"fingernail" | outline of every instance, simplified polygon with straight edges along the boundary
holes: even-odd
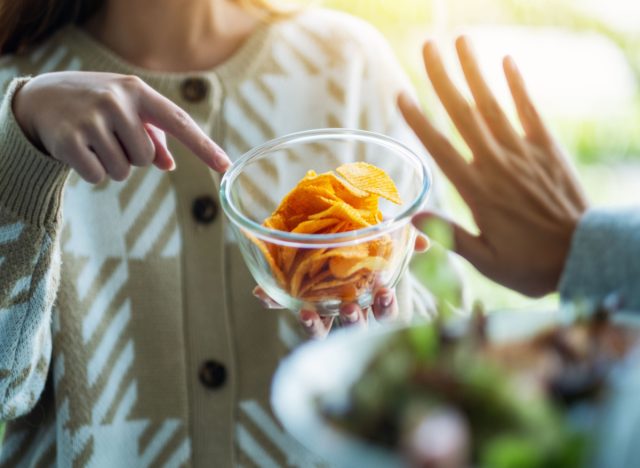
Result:
[[[232,164],[230,160],[226,154],[222,153],[217,153],[219,161],[219,166],[221,171],[224,172],[228,170],[231,166]]]
[[[305,328],[311,328],[313,325],[313,319],[311,316],[312,312],[311,312],[307,310],[301,310],[300,313],[300,320],[302,324]]]
[[[379,302],[382,307],[382,308],[386,309],[390,307],[393,301],[393,295],[389,293],[385,293],[379,297]]]
[[[358,318],[358,316],[356,312],[354,311],[352,312],[347,314],[346,317],[346,318],[349,323],[353,323],[357,322]]]
[[[343,315],[349,324],[350,323],[354,323],[358,321],[358,312],[356,308],[353,304],[346,306],[343,310]]]
[[[416,239],[414,247],[416,253],[422,253],[426,252],[429,248],[430,247],[430,243],[429,239],[426,235],[422,233],[418,233]]]

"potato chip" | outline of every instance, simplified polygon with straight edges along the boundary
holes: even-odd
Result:
[[[295,269],[293,269],[293,273],[290,277],[290,291],[293,296],[298,296],[300,290],[302,285],[303,280],[308,273],[312,264],[311,262],[313,258],[312,256],[305,259],[299,263]]]
[[[326,266],[328,267],[328,260],[334,257],[358,259],[363,259],[367,257],[368,253],[368,249],[366,244],[358,244],[360,245],[328,249],[322,253],[318,252],[315,253],[310,260],[311,264],[309,268],[309,275],[313,277]]]
[[[302,222],[296,226],[297,227],[290,232],[296,233],[305,234],[313,234],[339,223],[341,220],[337,218],[325,218],[321,219],[311,219],[307,221]]]
[[[285,275],[279,267],[267,244],[263,241],[257,238],[251,234],[244,232],[253,242],[258,248],[261,252],[269,265],[278,283],[282,286],[286,286],[287,283]]]
[[[315,291],[311,294],[304,297],[305,300],[312,302],[317,302],[339,298],[346,302],[350,302],[355,300],[360,295],[361,291],[359,291],[353,283],[346,283],[339,286]]]
[[[356,187],[369,193],[378,195],[396,204],[401,204],[402,202],[397,189],[392,179],[381,169],[371,164],[364,162],[356,162],[343,165],[337,168],[336,172]]]
[[[263,224],[267,228],[283,231],[287,231],[287,225],[285,221],[280,214],[275,214],[265,220]]]
[[[324,271],[331,273],[328,271],[328,261],[324,257],[318,256],[312,262],[311,266],[309,270],[308,274],[310,278],[316,278],[326,267],[327,269]]]
[[[336,278],[346,278],[363,269],[370,271],[383,270],[387,264],[387,259],[380,257],[350,258],[337,257],[332,257],[329,263],[329,269]]]
[[[322,283],[326,280],[332,277],[330,270],[326,270],[318,275],[311,275],[305,280],[304,280],[302,285],[300,289],[300,296],[303,297],[312,289],[316,287],[317,285]]]
[[[337,218],[343,221],[347,221],[355,226],[364,227],[370,226],[371,224],[367,222],[357,210],[345,202],[339,201],[323,211],[309,216],[309,219]]]
[[[334,203],[340,200],[336,197],[334,191],[323,188],[324,187],[307,186],[294,189],[287,195],[275,213],[281,215],[287,222],[289,229],[293,229],[289,221],[292,216],[299,215],[307,216],[327,209]]]
[[[291,269],[297,254],[298,254],[298,249],[294,247],[286,246],[279,246],[279,251],[278,260],[280,268],[283,272],[288,273]]]
[[[391,253],[392,243],[391,237],[389,235],[385,235],[367,243],[369,256],[377,256],[382,257],[388,259]]]
[[[309,171],[306,176],[302,179],[298,185],[298,187],[302,187],[310,185],[333,191],[337,197],[348,202],[352,200],[360,199],[368,197],[370,195],[368,192],[359,189],[346,180],[338,177],[332,172],[317,174],[313,171]]]
[[[272,229],[306,235],[331,234],[360,229],[380,223],[383,215],[379,209],[379,196],[397,203],[401,201],[394,183],[381,169],[366,163],[354,163],[341,166],[337,170],[340,177],[332,172],[318,174],[312,170],[285,196],[276,210],[264,222],[264,226]],[[278,282],[293,296],[311,302],[326,300],[352,301],[373,287],[379,272],[388,267],[393,245],[391,236],[385,235],[371,241],[350,246],[331,248],[299,248],[264,242],[256,238],[252,239],[264,256]]]

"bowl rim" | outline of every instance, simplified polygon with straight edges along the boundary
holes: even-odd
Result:
[[[264,241],[292,247],[335,247],[354,244],[369,240],[390,232],[410,222],[411,218],[427,201],[432,185],[432,174],[425,157],[420,156],[406,145],[395,139],[380,133],[350,128],[323,128],[292,133],[266,142],[250,150],[240,157],[224,174],[220,188],[220,200],[225,215],[239,228]],[[265,227],[242,214],[231,200],[230,192],[232,184],[250,162],[264,154],[295,143],[303,143],[323,138],[349,137],[358,141],[373,142],[403,155],[420,167],[423,182],[419,193],[406,208],[393,218],[372,226],[356,230],[330,234],[302,234],[276,230]]]

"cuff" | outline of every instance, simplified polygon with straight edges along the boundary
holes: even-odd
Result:
[[[27,82],[28,78],[14,79],[0,105],[0,205],[25,221],[35,225],[42,226],[54,223],[58,218],[61,205],[62,192],[70,170],[68,166],[39,151],[26,137],[15,119],[12,107],[13,95]]]
[[[559,290],[564,301],[584,300],[595,303],[600,302],[611,293],[619,294],[623,302],[623,308],[640,310],[640,208],[619,208],[617,209],[596,209],[588,211],[582,218],[574,234],[569,254],[559,284]]]

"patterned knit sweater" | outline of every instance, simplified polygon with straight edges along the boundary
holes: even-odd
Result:
[[[168,173],[152,168],[135,168],[127,181],[90,185],[57,161],[42,154],[25,139],[11,112],[12,95],[23,82],[15,78],[59,70],[95,70],[137,75],[186,110],[234,159],[263,141],[291,132],[320,127],[357,127],[381,132],[409,142],[410,134],[395,111],[395,94],[406,84],[387,44],[375,30],[350,16],[320,10],[310,10],[290,19],[260,27],[231,59],[212,71],[180,74],[153,73],[124,62],[77,27],[69,26],[26,55],[0,59],[0,87],[4,95],[0,111],[0,419],[9,421],[0,454],[0,466],[316,466],[323,462],[303,449],[277,425],[269,410],[269,382],[280,358],[300,340],[294,313],[264,311],[250,293],[254,284],[216,206],[219,178],[174,140],[169,142],[178,170]],[[425,293],[408,276],[398,288],[402,311],[424,313]],[[269,185],[287,183],[281,168],[268,168],[250,189],[268,200]]]

